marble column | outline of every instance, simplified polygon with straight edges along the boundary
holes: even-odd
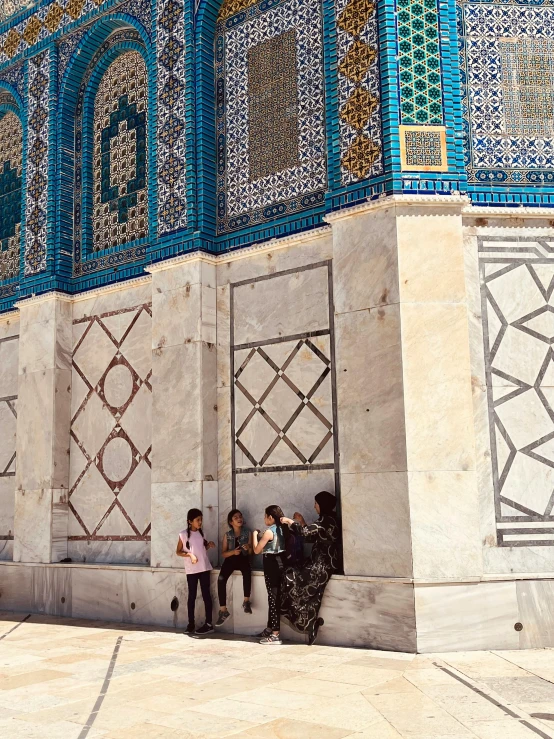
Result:
[[[461,208],[467,203],[463,197],[419,196],[394,196],[329,215],[333,228],[334,252],[333,262],[337,342],[336,355],[345,574],[408,577],[419,579],[458,578],[478,575],[482,572],[475,459],[466,286],[464,278]]]
[[[71,370],[72,305],[69,297],[56,292],[22,301],[17,306],[20,311],[20,331],[18,381],[17,460],[14,530],[14,562],[57,562],[67,556],[67,539]]]
[[[217,541],[218,498],[217,491],[216,296],[215,264],[206,258],[196,256],[175,259],[150,268],[153,277],[152,358],[153,413],[152,434],[152,519],[151,562],[154,567],[181,567],[182,563],[174,554],[179,531],[186,527],[186,516],[188,508],[197,507],[204,511],[204,534]]]

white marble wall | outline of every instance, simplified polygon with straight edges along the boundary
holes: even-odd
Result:
[[[151,286],[149,279],[142,284],[78,299],[73,306],[72,337],[72,378],[68,542],[68,554],[74,561],[147,564],[150,560],[152,420]]]
[[[263,528],[263,509],[273,503],[280,505],[289,516],[299,509],[308,520],[314,519],[313,496],[322,489],[335,490],[332,374],[329,370],[333,325],[330,314],[329,265],[332,249],[330,228],[288,242],[291,246],[253,253],[217,267],[217,358],[218,462],[220,537],[227,528],[226,517],[233,504],[233,471],[235,488],[234,504],[241,509],[251,527]],[[290,423],[302,400],[297,391],[309,398],[310,404]],[[238,383],[234,388],[234,415],[231,400],[231,358]],[[235,444],[233,469],[232,421],[240,443]],[[327,469],[310,469],[309,458],[313,465],[326,465]],[[289,383],[276,370],[283,367]],[[308,338],[310,344],[304,343],[296,350],[302,338]],[[317,336],[307,336],[308,332],[319,332]],[[289,440],[279,439],[279,432]]]
[[[13,544],[15,492],[16,448],[18,378],[19,330],[19,319],[17,315],[12,314],[4,319],[0,318],[0,560],[11,560],[13,555]]]
[[[182,568],[182,561],[174,555],[179,531],[186,528],[186,511],[193,506],[203,509],[205,516],[205,534],[210,538],[217,538],[218,499],[217,494],[217,426],[216,360],[216,285],[215,266],[204,260],[196,258],[189,261],[178,260],[153,267],[152,295],[153,299],[152,359],[154,396],[152,438],[152,565],[157,566]],[[217,561],[217,553],[211,553],[213,560]]]
[[[18,417],[16,491],[14,521],[14,560],[21,562],[45,562],[58,561],[67,556],[67,527],[68,505],[70,402],[71,394],[71,301],[64,295],[52,293],[38,298],[32,298],[19,303],[20,317],[20,332],[18,374]]]

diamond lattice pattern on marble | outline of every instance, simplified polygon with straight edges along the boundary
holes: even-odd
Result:
[[[487,240],[480,246],[481,284],[483,307],[485,350],[493,473],[497,520],[498,544],[506,546],[527,545],[554,545],[554,241],[528,238],[516,242]]]
[[[74,345],[72,379],[72,402],[69,511],[69,540],[110,541],[146,541],[150,540],[151,414],[151,305],[141,305],[77,320],[74,324]]]
[[[0,119],[0,281],[17,276],[19,271],[21,236],[22,187],[22,127],[18,116],[9,110]]]
[[[94,147],[93,170],[94,206],[93,213],[93,249],[97,251],[146,237],[148,229],[147,162],[147,73],[145,61],[138,51],[129,51],[119,56],[110,66],[103,77],[97,90],[94,107]]]
[[[235,352],[235,454],[237,473],[243,469],[320,464],[332,464],[334,459],[330,343],[328,335],[278,343],[270,343],[250,349],[240,349]]]

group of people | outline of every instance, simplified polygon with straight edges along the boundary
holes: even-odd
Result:
[[[222,539],[223,562],[218,579],[219,614],[215,627],[221,626],[230,615],[226,602],[227,580],[236,569],[242,573],[244,599],[242,607],[246,614],[252,614],[251,595],[252,572],[250,558],[252,554],[263,554],[263,569],[268,598],[268,613],[267,626],[259,636],[261,645],[281,645],[280,628],[281,617],[286,618],[294,629],[308,636],[308,643],[313,645],[323,620],[318,616],[326,585],[333,572],[338,570],[338,552],[339,528],[335,514],[336,498],[330,492],[322,491],[315,496],[314,507],[318,517],[314,524],[307,524],[301,513],[295,513],[292,519],[285,516],[278,504],[265,508],[265,531],[251,530],[246,526],[242,513],[237,509],[231,510],[228,516],[229,529]],[[208,550],[215,547],[215,543],[205,539],[202,529],[202,511],[194,508],[188,511],[186,529],[179,533],[176,554],[184,559],[188,588],[188,620],[187,633],[202,636],[212,633],[214,629],[212,618],[213,607],[210,589],[210,573],[212,566],[207,554]],[[199,583],[207,616],[205,622],[199,629],[195,625],[195,605]],[[309,556],[305,560],[302,554],[303,542],[313,545]]]

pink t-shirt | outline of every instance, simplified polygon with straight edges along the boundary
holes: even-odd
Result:
[[[204,546],[202,535],[197,531],[191,531],[188,541],[191,549],[187,548],[187,531],[185,528],[179,535],[183,545],[183,551],[193,553],[199,559],[194,565],[189,557],[184,558],[185,574],[190,574],[199,573],[212,570],[212,566],[209,560],[207,552]]]

